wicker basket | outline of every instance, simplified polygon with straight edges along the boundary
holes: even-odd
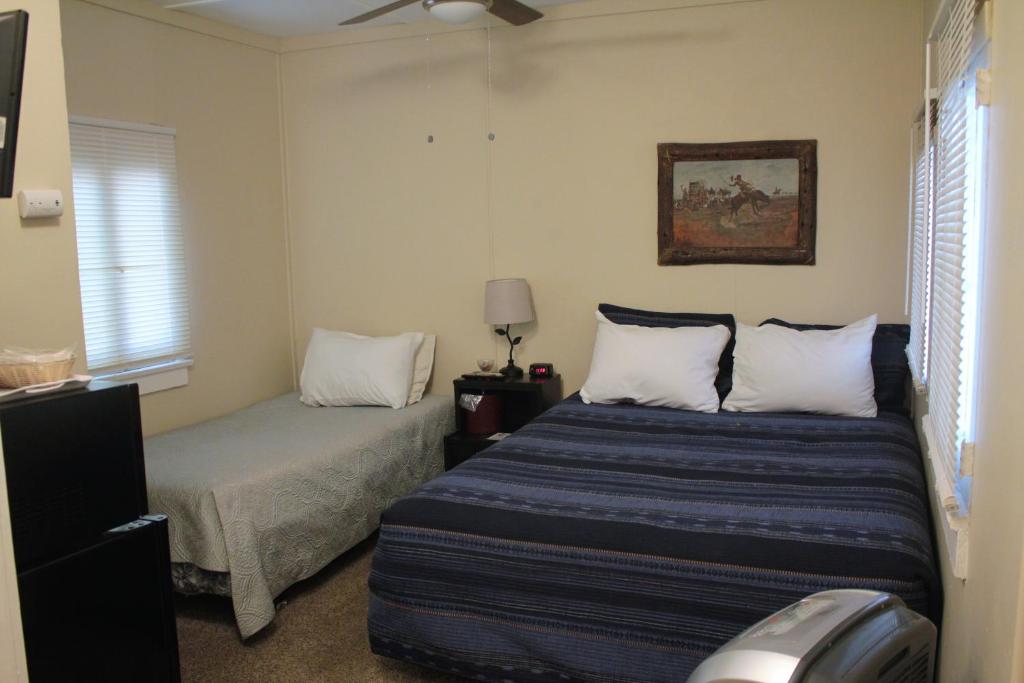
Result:
[[[0,364],[0,387],[11,388],[16,388],[68,379],[76,358],[72,356],[68,359],[39,363],[20,363]]]

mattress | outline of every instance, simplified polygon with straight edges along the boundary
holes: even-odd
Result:
[[[191,566],[207,572],[229,574],[230,593],[240,634],[247,638],[267,625],[275,615],[274,598],[293,583],[313,575],[333,559],[377,530],[381,511],[420,484],[443,471],[442,436],[453,428],[452,398],[426,395],[421,402],[399,410],[382,407],[313,408],[300,404],[297,392],[260,403],[227,416],[153,437],[144,442],[150,512],[168,515],[171,560],[181,568]]]
[[[910,420],[890,412],[871,419],[789,414],[708,414],[626,405],[585,405],[574,395],[506,439],[403,498],[385,512],[371,572],[370,638],[374,652],[483,681],[682,681],[705,657],[750,625],[809,594],[835,588],[873,589],[898,594],[911,608],[939,622],[942,596],[934,561],[928,500],[916,436]]]

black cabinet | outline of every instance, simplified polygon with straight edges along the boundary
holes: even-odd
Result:
[[[19,571],[86,547],[106,531],[148,513],[137,390],[133,385],[94,388],[0,403],[0,433],[3,441],[16,563]]]
[[[173,601],[168,571],[170,565],[166,518],[159,516],[130,530],[106,534],[93,546],[17,574],[27,657],[31,681],[146,681],[179,681],[176,627],[173,618]]]
[[[522,378],[499,380],[483,380],[462,378],[454,380],[454,389],[456,408],[456,432],[446,436],[444,441],[445,457],[445,469],[449,470],[496,442],[483,435],[470,434],[465,431],[465,414],[459,406],[459,400],[462,394],[501,394],[500,432],[512,433],[557,403],[562,399],[562,384],[560,374],[549,378],[541,379]]]
[[[179,681],[178,651],[172,599],[166,517],[147,515],[147,496],[137,386],[95,382],[87,388],[0,401],[0,425],[29,677],[34,683],[49,681]]]

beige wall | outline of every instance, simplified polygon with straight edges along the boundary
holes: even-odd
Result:
[[[76,0],[61,1],[69,109],[72,114],[176,127],[179,182],[188,261],[195,363],[189,386],[143,397],[144,430],[153,433],[217,416],[292,388],[277,58],[276,52]]]
[[[298,355],[300,360],[313,325],[377,333],[421,329],[439,334],[434,391],[449,391],[451,378],[474,367],[474,358],[503,354],[482,318],[482,283],[490,277],[527,276],[533,288],[539,321],[524,329],[523,363],[547,359],[563,372],[569,392],[581,386],[588,368],[594,328],[592,312],[600,300],[664,310],[730,311],[751,324],[774,315],[815,322],[849,321],[876,311],[886,321],[902,321],[905,262],[908,125],[921,93],[921,4],[912,0],[780,0],[595,17],[585,15],[622,11],[622,3],[599,1],[549,9],[549,21],[522,28],[497,27],[492,31],[493,83],[489,129],[485,33],[479,30],[415,36],[433,24],[283,41],[282,58]],[[819,143],[818,265],[813,267],[715,266],[656,266],[656,143],[815,137]],[[638,9],[664,9],[668,2],[646,0],[630,5]]]
[[[1024,292],[1024,236],[1021,229],[1024,199],[1020,191],[1020,164],[1024,156],[1024,62],[1024,5],[1017,0],[994,0],[995,19],[992,47],[993,101],[990,113],[988,216],[983,286],[976,461],[969,526],[968,578],[965,583],[951,576],[946,552],[940,552],[946,600],[940,670],[942,683],[996,683],[1024,681],[1022,638],[1024,634],[1024,614],[1021,609],[1024,533],[1024,424],[1021,420],[1020,386],[1024,386],[1024,368],[1017,355],[1024,344],[1024,323],[1020,315]]]
[[[923,28],[926,36],[930,33],[941,5],[947,0],[923,0],[924,7],[923,10]]]
[[[52,0],[0,0],[0,13],[21,8],[29,12],[30,18],[14,183],[15,199],[0,198],[0,320],[0,343],[34,347],[58,347],[76,343],[83,348],[73,211],[69,205],[62,218],[23,222],[18,215],[16,196],[19,189],[59,188],[67,199],[72,195],[60,19],[57,3]],[[0,681],[28,681],[24,652],[2,452],[0,448]]]
[[[77,256],[73,209],[68,201],[63,218],[23,220],[18,215],[16,195],[19,189],[60,189],[67,201],[71,198],[71,175],[59,9],[56,2],[45,0],[10,2],[0,0],[0,11],[24,9],[30,13],[30,21],[14,181],[14,199],[0,199],[0,306],[0,344],[37,348],[56,348],[75,344],[84,352],[84,341],[78,285]]]

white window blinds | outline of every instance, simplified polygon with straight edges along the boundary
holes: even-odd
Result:
[[[925,128],[929,125],[925,118],[916,122],[912,130],[912,185],[909,257],[910,266],[908,272],[910,280],[908,289],[911,324],[911,337],[907,352],[915,384],[919,389],[926,383],[927,357],[927,332],[930,303],[931,245],[930,203],[931,199],[930,149]]]
[[[90,371],[108,371],[146,366],[187,356],[190,352],[190,330],[186,270],[178,201],[174,132],[167,129],[73,118],[70,129],[81,294],[86,338],[86,354]]]
[[[913,243],[913,333],[909,354],[918,368],[919,377],[927,382],[930,410],[923,423],[936,473],[936,484],[942,506],[952,514],[966,513],[966,494],[973,435],[973,379],[980,249],[982,169],[985,136],[982,113],[976,105],[973,60],[978,44],[975,39],[978,0],[951,0],[949,13],[938,38],[938,113],[934,144],[934,177],[929,180],[931,196],[927,205],[930,213],[920,236],[917,232],[917,202],[915,197],[915,236],[922,239]],[[931,150],[924,151],[926,169]]]

